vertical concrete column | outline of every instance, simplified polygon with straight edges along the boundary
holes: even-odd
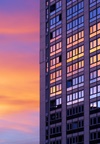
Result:
[[[85,55],[84,58],[84,66],[85,64],[84,69],[85,67],[84,74],[85,78],[84,89],[85,93],[84,108],[84,144],[89,144],[89,66],[90,68],[89,59],[89,0],[84,0],[84,48],[85,46],[84,55]]]
[[[62,144],[66,144],[66,0],[62,0]]]
[[[40,3],[40,144],[45,144],[45,0],[41,0]]]

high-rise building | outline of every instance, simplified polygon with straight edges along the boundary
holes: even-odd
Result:
[[[100,144],[100,0],[40,0],[40,144]]]

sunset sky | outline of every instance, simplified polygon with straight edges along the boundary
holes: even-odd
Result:
[[[39,0],[0,0],[0,144],[39,144]]]

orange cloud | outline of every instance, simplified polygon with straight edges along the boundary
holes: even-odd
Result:
[[[20,12],[19,9],[15,3],[11,2],[11,6],[8,1],[1,4],[0,15],[0,132],[1,136],[0,139],[0,143],[25,143],[35,143],[35,139],[40,139],[38,138],[39,116],[39,67],[38,65],[39,61],[37,57],[38,57],[38,53],[39,33],[39,15],[35,9],[35,4],[33,0],[32,1],[31,8],[29,7],[30,3],[30,1],[23,0],[24,4],[20,7]],[[20,0],[17,3],[21,4]],[[25,138],[23,141],[23,137]]]
[[[39,34],[38,36],[39,30],[39,17],[36,13],[34,16],[34,10],[32,15],[30,12],[20,13],[19,12],[7,14],[3,13],[0,13],[0,38],[2,38],[1,42],[0,40],[0,45],[3,45],[2,49],[1,48],[0,55],[0,105],[0,117],[2,114],[2,116],[8,113],[12,113],[21,111],[26,110],[31,110],[38,111],[39,109],[39,75],[38,60],[36,56],[30,52],[30,55],[29,53],[23,54],[13,52],[9,53],[1,51],[6,47],[9,51],[9,43],[15,42],[19,41],[18,42],[20,46],[20,41],[25,43],[27,42],[32,44],[39,41]],[[15,49],[14,45],[10,45]],[[37,47],[33,47],[34,50]]]
[[[35,63],[31,62],[32,61],[27,61],[27,59],[31,58],[31,55],[23,55],[22,57],[16,54],[10,55],[11,54],[6,55],[6,58],[3,54],[0,54],[1,58],[0,65],[1,65],[0,70],[0,115],[4,115],[8,113],[14,113],[15,111],[32,110],[32,109],[35,111],[39,110],[39,70]]]

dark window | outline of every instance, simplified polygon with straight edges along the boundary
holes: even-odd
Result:
[[[73,79],[67,81],[67,88],[71,87],[72,85],[72,80]]]
[[[96,118],[93,118],[93,124],[96,124]]]
[[[79,123],[75,122],[73,123],[72,124],[72,129],[77,129],[78,128],[78,124]]]
[[[51,100],[53,101],[50,101],[50,107],[54,107],[56,105],[56,101],[55,100]]]
[[[55,114],[53,114],[50,116],[50,120],[55,120]]]
[[[83,135],[80,135],[79,138],[79,142],[83,142]]]
[[[50,12],[51,12],[55,11],[56,7],[56,4],[52,4],[54,5],[50,6]]]
[[[98,138],[100,138],[100,132],[98,132]]]
[[[68,108],[67,113],[68,117],[70,114],[70,110]]]
[[[98,117],[98,123],[100,123],[100,117]]]
[[[53,133],[55,133],[55,128],[53,128]]]
[[[59,56],[59,62],[62,62],[62,56]]]
[[[50,39],[54,38],[53,37],[53,33],[51,31],[50,35]]]

